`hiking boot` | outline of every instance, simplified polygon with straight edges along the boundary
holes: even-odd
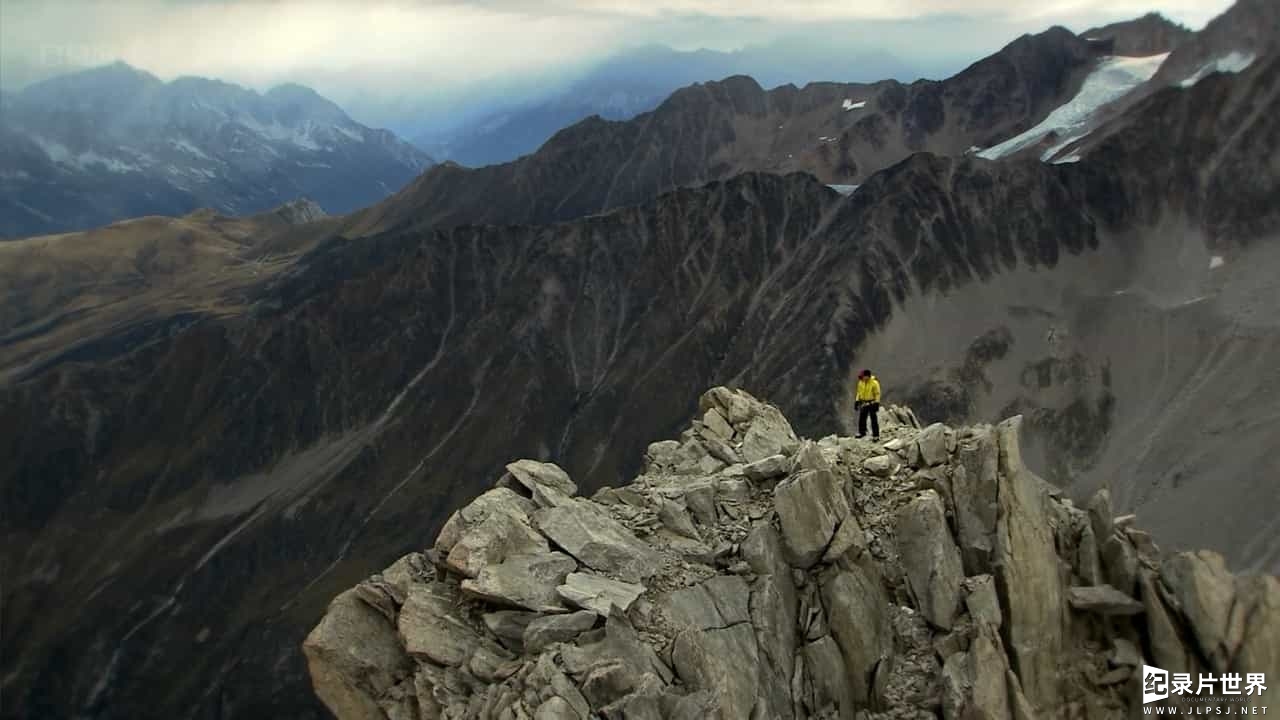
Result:
[[[881,438],[881,437],[877,435],[872,437],[872,441],[875,442],[880,442]]]
[[[863,433],[861,434],[854,435],[855,439],[860,439],[865,437],[865,433]]]

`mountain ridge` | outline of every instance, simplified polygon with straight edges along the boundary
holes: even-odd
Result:
[[[1274,217],[1217,225],[1249,209],[1276,178],[1187,172],[1197,167],[1228,167],[1245,148],[1227,136],[1275,137],[1276,71],[1269,64],[1158,93],[1137,108],[1141,121],[1109,137],[1106,152],[1073,166],[914,155],[844,198],[807,175],[750,174],[665,194],[653,202],[550,226],[406,227],[354,242],[335,232],[318,236],[264,282],[230,289],[243,311],[165,316],[135,338],[69,359],[0,391],[1,418],[36,418],[4,429],[6,516],[27,519],[4,546],[44,548],[38,556],[5,558],[21,579],[5,608],[9,642],[43,650],[5,673],[34,688],[23,706],[55,712],[146,713],[131,700],[156,664],[182,657],[189,669],[170,694],[146,702],[186,716],[208,712],[208,678],[217,678],[217,704],[233,713],[315,715],[294,646],[330,597],[416,546],[475,490],[466,478],[494,476],[484,449],[499,445],[564,464],[586,489],[623,479],[645,450],[620,434],[620,418],[657,436],[677,430],[692,410],[684,402],[715,378],[765,389],[805,435],[821,436],[847,423],[849,368],[855,364],[897,369],[888,391],[910,397],[931,378],[900,344],[936,312],[935,297],[979,290],[1007,311],[1006,328],[958,324],[933,338],[934,361],[957,369],[975,413],[1019,403],[1028,420],[1028,454],[1043,464],[1106,455],[1108,434],[1150,424],[1126,388],[1132,376],[1159,377],[1111,346],[1088,347],[1090,329],[1069,319],[1131,284],[1136,271],[1177,252],[1159,218],[1186,216],[1190,232],[1207,224],[1224,234],[1212,247],[1238,248],[1225,268],[1241,280],[1275,235]],[[1275,554],[1249,534],[1268,512],[1264,486],[1235,483],[1238,521],[1210,545],[1252,548],[1238,561],[1275,563]],[[1213,474],[1265,463],[1265,427],[1257,426],[1200,481],[1161,495],[1224,503]],[[1209,318],[1204,331],[1249,327],[1252,345],[1223,355],[1233,364],[1269,356],[1276,334],[1234,309],[1228,292],[1212,305],[1247,325]],[[1201,423],[1253,417],[1269,393],[1260,374],[1247,399],[1184,409]],[[63,623],[32,622],[62,592],[96,599]],[[67,553],[88,538],[123,564],[115,569]],[[1179,458],[1166,444],[1188,444],[1175,432],[1154,439],[1143,462]],[[191,593],[224,597],[225,615],[191,614]],[[93,686],[108,666],[113,670],[103,695],[54,689]],[[1052,327],[1068,331],[1060,352],[1038,344]],[[145,552],[153,538],[174,538],[162,563]],[[1142,499],[1131,483],[1113,489],[1126,508]],[[1162,539],[1188,517],[1166,508]],[[133,609],[139,587],[156,588],[158,600]],[[150,530],[141,538],[127,519],[142,511]],[[191,637],[204,637],[202,653],[186,653]],[[1066,446],[1059,435],[1094,428]],[[1059,265],[1065,287],[1044,280]],[[59,539],[40,533],[42,525],[63,528]],[[1140,476],[1172,477],[1157,465]]]
[[[184,76],[167,83],[122,62],[40,82],[5,98],[6,112],[0,127],[0,150],[7,168],[0,176],[0,236],[40,235],[101,225],[127,217],[162,214],[181,215],[204,206],[229,214],[251,214],[303,196],[312,197],[330,212],[347,212],[381,199],[419,173],[431,159],[385,130],[374,130],[355,123],[338,106],[302,86],[279,86],[261,94],[224,81]]]

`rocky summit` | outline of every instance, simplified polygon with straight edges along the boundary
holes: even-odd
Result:
[[[1105,489],[1081,509],[1025,467],[1020,451],[1020,418],[961,428],[921,424],[910,410],[896,406],[881,409],[882,442],[831,435],[816,441],[799,438],[779,409],[742,391],[717,386],[700,397],[698,416],[678,439],[652,443],[641,472],[630,484],[578,497],[576,483],[557,465],[526,460],[513,462],[494,486],[451,516],[431,548],[402,557],[382,572],[337,596],[303,645],[316,694],[340,720],[467,718],[562,720],[657,718],[1123,718],[1142,714],[1143,664],[1178,673],[1280,677],[1280,583],[1273,576],[1232,576],[1214,552],[1163,553],[1129,516],[1115,518]],[[1271,689],[1230,704],[1233,711],[1269,705],[1280,691]]]

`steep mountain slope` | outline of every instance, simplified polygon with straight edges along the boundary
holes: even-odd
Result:
[[[891,395],[911,399],[929,419],[1014,409],[1027,414],[1029,455],[1056,476],[1113,482],[1123,510],[1136,508],[1167,546],[1193,542],[1222,550],[1235,566],[1276,568],[1280,550],[1267,544],[1275,514],[1271,444],[1280,335],[1272,272],[1280,217],[1270,202],[1280,180],[1272,151],[1280,138],[1280,66],[1270,57],[1238,75],[1219,75],[1153,95],[1085,162],[1065,165],[912,155],[845,198],[809,177],[752,174],[670,193],[648,203],[553,226],[407,227],[354,241],[325,228],[310,250],[260,283],[211,290],[224,312],[199,311],[147,325],[79,326],[100,340],[33,368],[22,359],[38,335],[4,330],[0,408],[5,567],[13,569],[3,619],[5,713],[110,717],[316,716],[296,646],[330,597],[403,553],[427,545],[450,511],[475,494],[512,454],[555,460],[588,490],[631,476],[649,438],[673,433],[691,414],[690,398],[717,382],[747,386],[780,401],[799,432],[816,438],[842,428],[852,367],[877,367]],[[1134,353],[1132,340],[1165,326],[1170,343],[1162,354]],[[1205,522],[1204,508],[1232,517],[1231,523]]]
[[[201,78],[183,78],[167,83],[122,63],[47,80],[5,97],[0,133],[0,237],[14,237],[75,230],[144,215],[181,215],[205,206],[226,214],[245,215],[308,196],[329,212],[347,212],[382,199],[417,175],[431,161],[425,154],[386,131],[367,128],[352,121],[340,108],[300,85],[279,86],[262,95],[237,86]]]
[[[955,156],[974,146],[986,147],[1026,130],[1073,96],[1101,56],[1088,42],[1059,27],[1035,36],[1025,36],[946,81],[936,82],[855,84],[813,83],[801,89],[787,85],[766,92],[751,78],[734,77],[679,90],[654,111],[621,123],[592,118],[559,133],[533,155],[508,164],[470,170],[446,163],[432,169],[396,196],[362,214],[354,228],[361,232],[405,222],[425,222],[448,225],[465,222],[552,222],[642,201],[676,187],[695,185],[749,171],[808,172],[827,183],[854,184],[920,150]]]
[[[1280,673],[1280,578],[1232,575],[1214,552],[1180,553],[1163,561],[1150,535],[1114,514],[1108,493],[1099,491],[1082,510],[1064,499],[1026,467],[1019,450],[1021,419],[954,429],[938,423],[921,429],[908,409],[885,408],[886,443],[831,435],[815,442],[798,438],[778,409],[740,391],[717,386],[701,396],[695,418],[678,438],[650,444],[641,476],[585,498],[561,467],[525,459],[511,463],[493,486],[450,517],[431,547],[410,554],[337,597],[303,645],[316,693],[340,720],[532,717],[540,718],[813,719],[896,718],[1079,718],[1119,720],[1148,714],[1264,714],[1280,695],[1264,678]],[[1158,688],[1146,663],[1177,672],[1256,680],[1252,687],[1214,701],[1213,691]]]
[[[1082,34],[1097,47],[1105,47],[1116,56],[1100,64],[1086,80],[1078,94],[1031,129],[979,153],[993,159],[1024,153],[1038,155],[1043,161],[1075,162],[1106,138],[1113,122],[1123,125],[1126,110],[1154,92],[1172,85],[1187,87],[1216,72],[1233,73],[1246,69],[1258,58],[1280,50],[1280,7],[1271,2],[1239,1],[1198,33],[1188,34],[1153,15],[1133,22],[1109,26]],[[1151,40],[1164,39],[1163,45]]]
[[[912,80],[922,75],[887,53],[858,52],[840,42],[804,43],[779,41],[768,45],[747,47],[731,53],[705,50],[682,52],[661,45],[642,47],[608,58],[554,96],[504,107],[471,122],[461,131],[415,139],[416,143],[440,160],[449,160],[471,167],[503,163],[533,152],[560,130],[594,115],[607,120],[626,120],[655,108],[677,88],[736,75],[750,75],[766,88],[793,82],[801,85],[817,80],[872,81],[884,79]]]

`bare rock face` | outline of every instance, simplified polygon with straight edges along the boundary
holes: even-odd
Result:
[[[935,491],[928,489],[899,510],[896,529],[900,555],[911,591],[927,620],[935,626],[945,630],[950,630],[960,599],[961,585],[965,578],[958,549],[948,528],[942,501]]]
[[[1029,472],[1020,460],[1019,417],[993,427],[956,429],[904,422],[885,429],[890,453],[914,448],[926,473],[896,462],[887,474],[866,464],[887,447],[846,437],[800,442],[778,410],[741,391],[717,387],[702,396],[699,419],[680,439],[650,444],[645,472],[625,487],[602,490],[592,500],[576,497],[577,486],[559,467],[520,460],[490,490],[456,513],[435,542],[436,564],[415,553],[337,598],[303,645],[317,696],[341,720],[670,718],[1015,719],[1050,717],[1126,719],[1141,706],[1135,669],[1153,662],[1173,672],[1280,672],[1280,582],[1271,577],[1232,577],[1214,553],[1184,553],[1162,562],[1129,517],[1116,522],[1105,491],[1081,511]],[[1133,583],[1118,588],[1101,577],[1108,546]],[[716,453],[750,458],[754,465],[720,463],[700,475],[693,467]]]

